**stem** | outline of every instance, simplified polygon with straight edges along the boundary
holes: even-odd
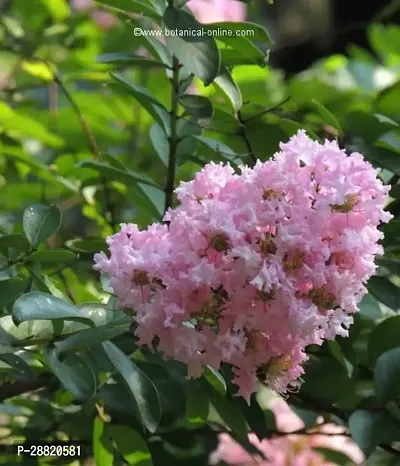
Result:
[[[243,123],[247,123],[253,120],[261,117],[266,114],[274,111],[281,110],[281,108],[284,104],[290,100],[291,96],[288,96],[282,101],[274,106],[265,109],[261,112],[244,120],[242,120]]]
[[[173,59],[172,76],[171,80],[172,86],[171,101],[170,124],[169,151],[167,181],[165,191],[165,204],[164,213],[172,206],[175,177],[176,163],[176,155],[178,143],[177,124],[178,118],[177,111],[178,113],[179,91],[180,84],[179,77],[179,71],[180,65],[178,60],[174,55]]]
[[[54,76],[54,80],[60,87],[64,93],[67,99],[70,103],[79,119],[81,125],[87,139],[89,149],[92,153],[94,158],[98,160],[101,158],[99,150],[95,139],[79,107],[75,101],[71,94],[59,76],[55,74]]]
[[[100,160],[101,157],[96,140],[85,119],[82,112],[69,91],[59,76],[55,73],[54,80],[60,87],[64,93],[67,99],[70,103],[79,119],[80,123],[88,141],[88,146],[95,160]],[[109,215],[109,222],[114,232],[115,232],[115,225],[113,207],[110,198],[110,191],[106,180],[102,175],[100,179],[103,186],[104,195],[105,211],[103,214],[108,221],[108,213]]]
[[[7,399],[27,393],[48,386],[51,381],[55,379],[52,373],[45,372],[39,375],[37,379],[33,380],[25,381],[19,381],[1,384],[3,385],[0,388],[0,404]]]
[[[255,155],[253,150],[249,139],[247,134],[245,125],[246,121],[243,118],[240,111],[238,111],[238,119],[240,123],[241,127],[241,134],[244,140],[250,157],[251,157],[253,163],[254,165],[257,161],[257,157]]]

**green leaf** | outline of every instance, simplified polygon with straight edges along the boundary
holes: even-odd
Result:
[[[204,424],[207,419],[209,411],[209,404],[208,399],[204,391],[200,385],[196,382],[198,381],[192,379],[187,382],[185,386],[186,396],[186,411],[185,418],[192,424]]]
[[[100,173],[101,175],[110,180],[118,181],[129,186],[133,183],[139,182],[160,188],[157,184],[147,177],[131,170],[125,169],[125,171],[103,163],[93,160],[84,160],[86,161],[79,162],[77,166],[79,167],[90,168]]]
[[[15,354],[9,353],[0,354],[0,360],[4,361],[7,364],[11,367],[17,370],[20,374],[20,378],[24,380],[28,380],[32,379],[36,376],[33,371],[27,362],[21,357]]]
[[[66,19],[69,15],[69,6],[67,0],[40,0],[48,10],[54,21],[62,21]]]
[[[168,48],[156,37],[154,37],[150,34],[143,34],[141,30],[149,30],[148,24],[145,19],[131,17],[129,21],[131,26],[133,26],[133,31],[139,31],[139,35],[134,38],[154,56],[154,57],[158,57],[159,60],[165,64],[168,68],[172,68],[172,61],[173,63],[172,55]]]
[[[47,239],[59,229],[61,222],[61,213],[56,206],[33,205],[29,207],[24,211],[23,218],[23,228],[26,235],[31,244],[35,247]]]
[[[27,257],[27,261],[37,261],[45,263],[61,263],[73,261],[77,259],[77,256],[73,253],[67,250],[63,249],[46,249],[48,250],[37,251],[31,254]]]
[[[167,426],[172,424],[185,415],[186,405],[185,392],[183,386],[170,372],[164,365],[156,363],[144,361],[136,361],[136,365],[146,374],[156,387],[159,396],[162,414],[161,423],[162,426]]]
[[[117,347],[110,342],[104,342],[102,345],[108,357],[125,382],[129,389],[133,401],[139,412],[143,424],[151,433],[155,432],[159,424],[161,417],[161,413],[160,400],[156,388],[149,378]]]
[[[292,405],[289,403],[290,408],[291,408],[296,415],[302,420],[306,429],[308,429],[316,426],[318,417],[319,417],[318,413]]]
[[[0,280],[0,308],[7,306],[13,303],[23,291],[26,284],[25,280],[18,278],[8,278],[10,279]]]
[[[400,175],[400,157],[395,153],[391,151],[384,148],[375,147],[371,144],[365,144],[361,142],[357,142],[357,144],[348,144],[347,147],[348,150],[358,152],[363,154],[367,160],[369,160],[374,166],[387,169],[399,175]]]
[[[51,369],[66,389],[72,393],[78,400],[86,400],[92,397],[96,390],[96,382],[94,374],[86,363],[78,355],[74,354],[69,355],[61,362],[58,358],[57,351],[54,347],[46,351],[47,360]]]
[[[61,147],[64,145],[64,141],[59,137],[51,133],[41,124],[35,119],[24,115],[24,114],[15,112],[4,102],[0,102],[0,124],[3,130],[7,134],[12,134],[13,137],[24,138],[29,137],[40,141],[52,147]]]
[[[344,453],[338,450],[328,448],[324,447],[314,447],[313,449],[322,456],[324,457],[327,462],[342,466],[353,466],[353,461]]]
[[[27,253],[30,248],[30,244],[26,237],[22,235],[18,234],[13,234],[0,237],[0,251],[8,257],[9,257],[9,250],[12,249],[16,250],[20,252]]]
[[[375,261],[379,266],[383,268],[388,270],[391,273],[395,275],[399,275],[400,277],[400,261],[398,260],[393,260],[382,258],[377,258]]]
[[[387,306],[394,310],[398,310],[400,307],[400,288],[395,285],[385,277],[375,276],[369,280],[367,286],[369,291],[374,297]]]
[[[255,433],[260,441],[270,436],[271,432],[276,431],[276,423],[275,416],[272,410],[263,410],[260,406],[255,395],[253,394],[250,400],[250,406],[242,397],[235,397],[235,403],[239,406],[245,417],[251,431]]]
[[[376,142],[376,146],[384,148],[387,149],[398,154],[400,154],[399,143],[400,145],[400,133],[398,130],[394,130],[386,133],[379,138]]]
[[[79,238],[74,239],[66,241],[65,245],[69,248],[74,250],[78,252],[89,253],[96,253],[102,251],[107,251],[107,246],[104,240],[96,238],[85,238],[83,239]]]
[[[84,323],[93,327],[93,322],[88,318],[83,316],[78,308],[56,297],[40,292],[31,292],[20,297],[15,303],[13,307],[12,314],[13,319],[17,326],[21,322],[37,320],[49,320],[60,319],[73,320]]]
[[[323,118],[324,124],[329,125],[336,129],[339,133],[342,133],[342,129],[340,124],[336,117],[323,105],[315,99],[312,99],[312,103],[316,109],[317,111],[321,116]]]
[[[154,148],[160,159],[166,167],[168,165],[169,153],[169,143],[168,138],[165,132],[159,124],[154,123],[150,129],[149,135]]]
[[[226,94],[232,104],[234,112],[237,113],[241,108],[243,104],[242,95],[240,90],[237,84],[234,80],[232,76],[226,68],[222,68],[219,74],[215,80],[215,84]]]
[[[105,326],[103,327],[99,327],[82,330],[59,342],[56,342],[55,345],[59,354],[68,351],[80,351],[92,346],[114,338],[126,332],[129,332],[129,326]]]
[[[138,187],[144,194],[151,203],[151,204],[155,209],[159,218],[163,217],[165,202],[165,191],[162,189],[140,183],[138,183]]]
[[[187,114],[194,117],[198,119],[203,119],[212,118],[213,114],[213,107],[211,101],[206,97],[198,95],[191,95],[187,94],[180,97],[180,102],[185,109]]]
[[[96,466],[114,466],[114,451],[111,440],[108,434],[107,426],[99,416],[96,416],[94,420],[92,442],[93,440],[93,454]]]
[[[400,342],[399,338],[400,332],[400,316],[393,316],[383,321],[374,329],[370,335],[368,343],[368,350],[369,360],[373,368],[380,355],[394,348],[400,347]]]
[[[194,34],[185,34],[183,38],[178,35],[167,35],[166,40],[167,47],[169,48],[182,64],[186,66],[192,73],[202,79],[206,86],[212,83],[219,73],[221,60],[219,51],[215,41],[211,36],[198,36]],[[193,31],[195,30],[200,31],[203,27],[193,16],[179,9],[168,7],[165,12],[163,18],[164,25],[171,31],[179,30],[184,32],[189,30]]]
[[[149,114],[153,117],[155,121],[163,127],[168,134],[170,127],[170,117],[169,113],[162,103],[156,98],[145,88],[127,80],[122,75],[115,73],[111,73],[112,78],[116,80],[134,99],[138,101]]]
[[[204,381],[203,387],[216,411],[222,420],[237,436],[243,440],[247,440],[248,432],[246,420],[240,408],[230,400],[227,396],[223,396],[218,392],[208,383]]]
[[[363,317],[374,320],[378,319],[382,316],[382,312],[379,306],[379,304],[374,297],[369,294],[366,294],[362,299],[359,305],[360,309],[360,312]]]
[[[318,357],[311,356],[309,360],[305,365],[305,374],[303,377],[304,381],[300,393],[310,396],[314,399],[320,400],[329,403],[339,402],[345,397],[355,394],[355,387],[354,383],[348,376],[346,368],[335,359],[327,357]]]
[[[118,53],[108,53],[97,56],[97,63],[120,65],[124,67],[135,66],[139,66],[142,68],[155,68],[159,67],[166,68],[170,68],[167,64],[160,61],[156,60],[149,59],[142,56],[127,52],[122,52]]]
[[[225,396],[227,392],[227,387],[224,379],[220,373],[216,370],[210,366],[206,366],[204,370],[204,374],[203,374],[205,378],[214,389],[223,396]]]
[[[386,404],[390,401],[400,398],[400,348],[395,348],[382,354],[378,359],[375,366],[374,377],[377,397],[382,404]]]
[[[96,0],[100,4],[125,13],[134,13],[146,16],[150,18],[157,19],[161,18],[155,9],[151,7],[151,4],[145,0]]]
[[[211,138],[204,136],[198,136],[194,135],[190,137],[199,142],[203,146],[208,149],[210,149],[214,152],[218,154],[230,157],[236,156],[236,153],[229,147],[225,144],[221,142]]]
[[[222,65],[229,67],[243,64],[257,65],[263,67],[268,63],[268,53],[258,47],[247,37],[229,33],[231,32],[229,28],[222,28],[220,25],[216,39],[229,47],[226,49],[221,49]],[[206,29],[213,30],[215,27],[213,22],[212,24],[203,25]],[[225,33],[221,34],[220,30],[225,30]]]
[[[366,456],[369,456],[380,443],[391,443],[395,440],[400,440],[400,432],[393,420],[387,412],[373,412],[361,410],[357,410],[350,416],[349,423],[350,432],[354,440],[359,446]]]
[[[257,42],[271,43],[272,42],[267,31],[264,27],[259,24],[251,22],[239,22],[227,21],[225,22],[216,22],[211,23],[206,26],[208,30],[214,30],[218,31],[223,30],[228,31],[231,36],[243,37],[247,37],[247,38]]]
[[[130,466],[153,466],[151,455],[146,442],[142,436],[136,431],[127,426],[113,425],[109,427],[110,435],[114,441],[119,452]]]

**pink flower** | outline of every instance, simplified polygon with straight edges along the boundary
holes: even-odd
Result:
[[[105,31],[114,28],[119,22],[118,18],[114,15],[104,10],[97,10],[92,13],[91,12],[91,17],[96,23],[100,29],[100,30]]]
[[[229,465],[244,466],[251,466],[255,465],[262,466],[307,466],[332,465],[314,448],[323,447],[345,453],[355,465],[363,463],[364,457],[358,446],[351,441],[348,437],[343,435],[344,431],[342,427],[331,424],[316,427],[315,435],[282,435],[260,442],[254,433],[249,435],[249,441],[265,455],[267,459],[263,459],[258,455],[253,456],[248,453],[227,434],[221,434],[218,449],[211,454],[210,464],[218,464],[221,460]],[[296,431],[303,428],[304,424],[298,416],[293,412],[284,400],[276,398],[270,406],[275,414],[278,432],[284,433]],[[325,434],[338,434],[336,435],[323,435]]]
[[[204,24],[209,23],[228,21],[244,21],[246,16],[246,7],[244,3],[236,0],[190,0],[187,4],[199,22]]]
[[[374,256],[381,253],[379,223],[390,221],[391,214],[383,210],[389,190],[377,177],[377,171],[359,154],[346,155],[335,143],[318,144],[301,131],[265,163],[258,161],[254,168],[242,167],[239,175],[228,165],[208,163],[191,182],[181,183],[176,192],[180,206],[167,212],[164,218],[170,226],[154,224],[142,232],[134,225],[121,225],[121,231],[108,239],[111,256],[95,255],[96,269],[109,274],[120,305],[134,310],[140,344],[151,346],[156,338],[164,355],[188,364],[188,376],[199,377],[205,364],[218,370],[222,363],[232,364],[239,393],[248,400],[257,387],[257,375],[280,394],[297,388],[307,356],[304,348],[339,335],[346,336],[359,303],[366,291],[365,284],[375,271]]]
[[[71,5],[74,10],[81,12],[85,12],[90,10],[94,8],[95,4],[94,0],[72,0]]]

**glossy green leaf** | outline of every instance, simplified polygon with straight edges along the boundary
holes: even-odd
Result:
[[[214,22],[206,26],[208,30],[216,30],[221,29],[229,31],[232,31],[231,35],[246,37],[254,41],[259,42],[270,43],[272,42],[267,31],[264,27],[259,24],[250,21],[242,22],[224,21],[226,22]]]
[[[152,8],[151,3],[145,0],[96,0],[101,4],[105,6],[111,7],[113,9],[118,10],[125,13],[134,13],[146,16],[150,18],[158,19],[160,16],[154,8]]]
[[[66,241],[66,246],[71,249],[78,252],[89,253],[97,253],[101,251],[107,251],[107,246],[104,240],[99,239],[95,238],[91,239],[92,238],[77,238],[75,239]]]
[[[0,237],[0,252],[8,256],[11,248],[15,250],[23,253],[27,253],[30,248],[30,244],[26,237],[22,235],[18,234],[13,234],[9,235],[5,235]]]
[[[194,117],[199,119],[203,119],[212,118],[213,114],[213,109],[211,101],[207,97],[196,95],[185,94],[180,98],[180,102],[185,109],[187,114]]]
[[[186,396],[186,409],[185,418],[192,424],[203,424],[206,422],[209,412],[209,402],[207,396],[205,392],[199,384],[194,380],[189,380],[185,386]]]
[[[78,308],[56,297],[40,292],[31,292],[20,297],[14,304],[12,314],[13,319],[16,324],[26,321],[62,319],[79,321],[88,325],[93,326],[93,322],[82,314]]]
[[[67,250],[63,249],[47,249],[39,251],[33,253],[28,256],[27,261],[36,261],[44,263],[56,263],[60,264],[61,263],[73,261],[77,259],[77,256],[73,253]]]
[[[318,357],[311,356],[309,360],[305,365],[304,384],[302,385],[301,392],[310,397],[329,403],[339,402],[345,397],[355,393],[355,387],[354,383],[348,376],[346,368],[335,359],[324,357]]]
[[[166,40],[167,47],[175,54],[179,61],[189,69],[192,73],[200,78],[207,85],[211,84],[217,76],[219,72],[221,59],[219,51],[214,39],[209,36],[183,34],[183,38],[178,35],[167,35]],[[203,26],[197,22],[194,17],[183,11],[172,7],[168,7],[165,12],[163,18],[164,25],[170,30],[174,31],[201,30]]]
[[[372,412],[361,410],[357,410],[350,416],[349,423],[350,432],[354,440],[359,446],[366,456],[368,456],[374,451],[375,447],[381,443],[390,443],[395,440],[400,440],[400,429],[395,425],[394,421],[387,412]]]
[[[159,100],[155,97],[145,88],[127,80],[124,76],[113,72],[111,75],[116,81],[120,85],[151,115],[157,123],[161,125],[166,131],[169,131],[169,123],[170,117],[167,110]]]
[[[142,175],[131,170],[125,169],[125,171],[103,163],[93,160],[87,160],[79,163],[78,165],[79,167],[90,168],[98,172],[107,179],[112,180],[118,181],[129,186],[130,184],[140,182],[157,187],[159,186],[150,179],[144,175]]]
[[[237,84],[232,77],[232,76],[226,68],[222,68],[219,74],[215,79],[215,83],[226,95],[230,101],[232,105],[234,112],[237,113],[241,108],[243,104],[242,94]]]
[[[126,332],[129,332],[129,326],[104,326],[102,327],[91,328],[84,330],[82,330],[74,334],[67,338],[55,343],[58,353],[62,353],[68,351],[80,351],[92,346],[97,345],[105,341],[110,340]]]
[[[0,354],[0,359],[11,367],[15,369],[20,374],[18,378],[20,378],[24,380],[28,380],[32,379],[36,376],[33,371],[27,362],[21,357],[15,354],[10,353]]]
[[[110,438],[108,432],[108,427],[102,419],[98,415],[94,419],[92,440],[93,446],[93,453],[96,466],[114,466],[114,449]]]
[[[386,319],[377,326],[370,335],[368,343],[368,352],[371,365],[374,366],[379,356],[388,351],[395,348],[400,347],[400,342],[398,337],[400,332],[400,316],[395,316]]]
[[[169,143],[168,138],[165,132],[159,124],[154,123],[150,129],[149,135],[154,148],[158,156],[165,166],[168,166],[169,152]]]
[[[15,301],[25,288],[26,284],[25,280],[18,278],[8,278],[10,279],[0,280],[0,307],[7,306]]]
[[[135,363],[152,382],[156,388],[158,393],[162,414],[161,425],[167,426],[172,424],[184,416],[186,408],[185,392],[182,383],[170,373],[165,365],[144,361],[136,361]]]
[[[329,125],[336,129],[339,133],[342,133],[342,129],[340,124],[336,117],[323,105],[315,99],[312,99],[312,103],[316,109],[317,111],[321,116],[325,125]]]
[[[400,288],[395,285],[390,281],[386,278],[378,276],[373,276],[369,281],[367,286],[370,293],[377,299],[387,306],[394,310],[398,310],[400,307]]]
[[[210,401],[225,424],[239,437],[246,441],[248,433],[246,420],[243,414],[237,405],[232,402],[227,396],[223,396],[218,392],[207,382],[205,382],[202,387],[206,392]]]
[[[206,366],[204,370],[204,374],[203,374],[205,378],[212,387],[219,393],[223,396],[225,396],[227,392],[227,387],[224,379],[220,373],[216,370],[210,366]]]
[[[23,218],[23,225],[24,231],[28,239],[33,246],[37,246],[48,238],[59,229],[61,222],[61,211],[55,206],[34,205],[29,207],[24,211]]]
[[[100,55],[96,58],[99,63],[105,64],[120,65],[124,67],[137,66],[144,68],[155,68],[159,67],[164,68],[170,68],[166,64],[160,61],[156,60],[149,59],[142,56],[127,52],[121,52],[117,53],[108,53]]]
[[[61,21],[65,19],[69,16],[69,6],[67,0],[40,0],[48,10],[50,14],[55,21]]]
[[[161,410],[159,396],[153,383],[120,349],[110,342],[104,342],[102,345],[108,357],[125,382],[129,389],[131,394],[132,400],[139,412],[142,423],[151,433],[155,432],[159,424],[161,417]]]
[[[134,466],[153,466],[150,452],[146,442],[142,436],[137,432],[129,427],[114,425],[109,427],[109,432],[117,447],[118,451],[129,465]]]
[[[74,354],[69,355],[61,362],[58,358],[56,349],[52,348],[47,350],[46,354],[49,365],[51,369],[66,389],[72,393],[77,398],[81,400],[86,400],[93,396],[96,390],[96,382],[95,377],[87,364],[78,355]]]
[[[374,377],[376,390],[376,394],[381,403],[385,404],[389,402],[400,398],[400,348],[395,348],[384,353],[377,359],[374,372]]]

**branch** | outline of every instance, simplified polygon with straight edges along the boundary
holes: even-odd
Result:
[[[261,117],[266,114],[274,111],[281,110],[281,107],[290,100],[291,96],[289,94],[284,100],[272,107],[267,108],[265,109],[261,112],[246,119],[241,121],[243,123],[247,123],[253,120]]]
[[[173,59],[172,76],[171,80],[172,86],[171,100],[170,125],[169,148],[168,168],[166,188],[165,189],[165,202],[164,213],[172,206],[175,177],[176,163],[176,155],[178,143],[177,124],[178,118],[177,111],[178,113],[179,91],[180,93],[179,71],[180,65],[178,60],[174,55]]]
[[[88,142],[88,146],[95,160],[101,160],[101,155],[96,140],[87,123],[80,108],[75,101],[72,95],[58,74],[54,74],[54,80],[60,87],[73,108],[79,120]],[[105,217],[109,222],[114,232],[115,232],[115,226],[113,208],[110,198],[110,193],[106,178],[100,177],[103,186],[105,206],[105,212],[103,213]],[[107,214],[109,214],[109,219],[107,219]]]
[[[6,399],[21,395],[48,386],[49,384],[54,378],[53,374],[45,372],[40,374],[37,379],[33,380],[25,381],[20,381],[5,383],[0,386],[0,403],[4,402]]]
[[[243,138],[245,142],[248,151],[254,165],[257,161],[257,157],[255,155],[246,131],[245,125],[246,121],[243,118],[240,111],[238,111],[238,119],[240,123],[241,127],[241,135]]]
[[[67,99],[70,103],[79,119],[83,130],[87,139],[88,143],[89,150],[92,152],[93,156],[97,160],[101,158],[96,141],[79,107],[75,101],[71,94],[61,79],[57,74],[54,74],[54,81],[59,85]]]

